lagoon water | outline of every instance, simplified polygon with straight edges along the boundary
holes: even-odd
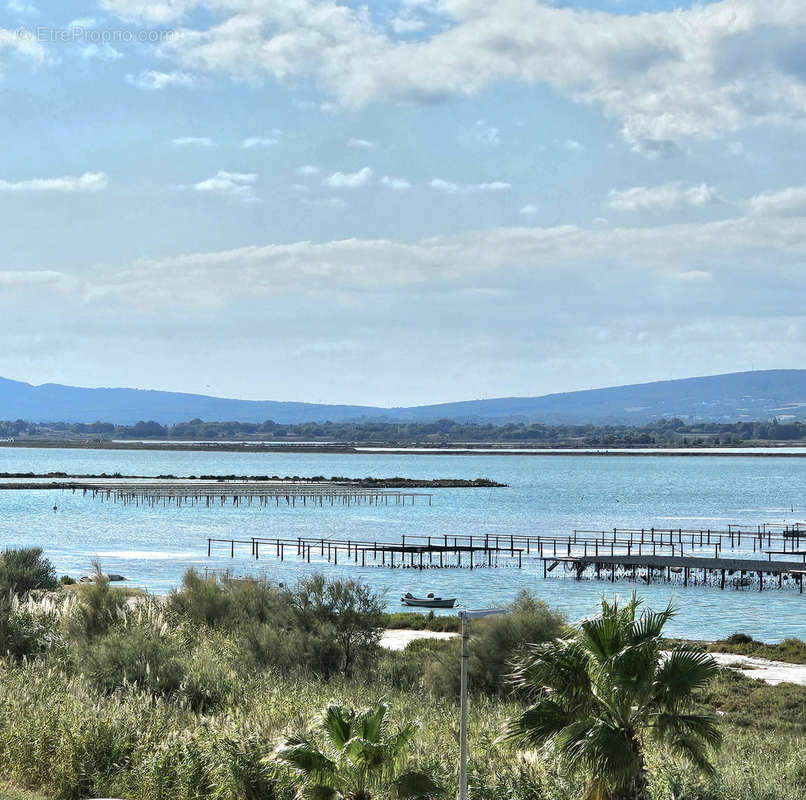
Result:
[[[383,454],[246,453],[0,448],[0,472],[42,472],[200,475],[211,474],[442,478],[489,478],[510,485],[500,489],[433,489],[433,505],[345,506],[150,507],[102,503],[76,493],[56,491],[0,492],[0,541],[4,547],[41,545],[61,573],[76,575],[88,573],[92,559],[99,558],[105,571],[123,573],[134,584],[162,594],[178,584],[187,567],[230,568],[235,574],[264,574],[275,581],[291,582],[312,567],[291,557],[282,563],[268,558],[257,563],[244,552],[232,559],[223,551],[206,558],[206,538],[297,537],[399,540],[402,535],[567,534],[574,529],[606,530],[615,527],[671,527],[725,529],[729,523],[750,524],[806,521],[806,459],[778,457],[531,456]],[[524,562],[524,568],[417,570],[320,564],[315,566],[327,574],[364,578],[386,594],[389,609],[397,609],[400,594],[407,591],[455,596],[467,607],[506,603],[522,588],[528,588],[575,620],[592,613],[601,593],[628,595],[634,588],[655,608],[673,599],[681,611],[669,627],[670,634],[713,640],[739,630],[769,642],[792,636],[806,637],[806,596],[791,590],[756,591],[589,581],[578,582],[562,576],[544,580],[538,562]]]

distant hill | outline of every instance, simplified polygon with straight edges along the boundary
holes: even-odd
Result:
[[[144,419],[170,424],[198,418],[208,421],[262,422],[270,419],[283,424],[332,421],[371,420],[427,422],[442,418],[476,422],[617,423],[643,423],[662,417],[678,417],[690,420],[734,421],[778,418],[806,420],[806,370],[766,370],[614,387],[532,397],[479,400],[403,408],[385,408],[349,405],[329,405],[271,401],[247,401],[181,393],[121,388],[81,388],[52,384],[36,385],[0,378],[0,419],[9,420],[80,422],[104,421],[128,426]]]

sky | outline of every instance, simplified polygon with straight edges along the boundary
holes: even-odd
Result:
[[[806,0],[731,0],[694,4],[623,0],[379,0],[370,3],[303,0],[0,0],[0,376],[29,382],[164,389],[243,398],[392,405],[528,395],[751,369],[806,367]]]

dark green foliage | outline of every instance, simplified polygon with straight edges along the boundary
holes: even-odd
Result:
[[[184,676],[184,666],[178,644],[148,622],[125,625],[117,625],[103,635],[77,648],[77,660],[80,672],[101,692],[111,692],[121,687],[129,686],[155,694],[169,696],[179,689]]]
[[[519,659],[514,680],[532,704],[512,720],[508,736],[530,747],[553,746],[570,769],[584,775],[588,781],[587,796],[603,800],[649,800],[650,792],[645,750],[650,739],[707,775],[715,772],[708,751],[721,745],[722,737],[715,716],[694,709],[695,693],[703,688],[717,675],[717,667],[711,655],[689,646],[676,647],[664,657],[662,629],[675,612],[671,606],[660,612],[648,610],[638,616],[640,602],[634,594],[628,603],[602,601],[600,614],[583,622],[568,638],[530,647]]]
[[[0,593],[5,595],[12,594],[25,595],[35,589],[50,590],[55,589],[57,585],[55,570],[50,561],[44,557],[42,549],[38,547],[5,550],[0,557]]]
[[[375,706],[358,711],[335,705],[329,706],[317,720],[316,730],[311,734],[303,733],[289,737],[275,755],[275,760],[291,769],[302,783],[300,796],[320,800],[371,800],[385,796],[394,800],[430,800],[442,794],[441,787],[426,773],[406,768],[406,758],[417,728],[412,723],[391,731],[387,718],[387,706],[381,702]]]
[[[525,590],[519,593],[505,615],[496,615],[469,622],[470,640],[469,686],[472,692],[507,694],[512,688],[508,678],[513,660],[527,643],[545,642],[561,635],[565,629],[563,616]],[[446,643],[425,666],[424,683],[434,693],[458,698],[459,688],[460,641],[458,637],[455,641]]]
[[[456,613],[437,615],[432,610],[427,614],[412,612],[397,612],[384,614],[383,620],[384,628],[391,629],[427,630],[437,632],[459,632],[461,628],[461,621]]]
[[[357,664],[365,664],[376,651],[383,628],[383,600],[365,582],[350,580],[326,580],[322,575],[314,574],[303,579],[293,588],[281,588],[263,580],[203,578],[191,569],[184,576],[182,588],[172,593],[168,601],[171,614],[196,624],[229,631],[236,634],[249,661],[260,666],[273,666],[283,670],[302,668],[327,678],[337,673],[349,675]]]
[[[124,590],[111,587],[108,579],[97,564],[92,582],[81,586],[77,594],[76,605],[66,622],[68,638],[73,642],[84,643],[107,633],[114,623],[119,620],[127,604],[127,597]]]
[[[57,620],[53,614],[35,614],[28,608],[20,607],[16,600],[8,596],[0,596],[0,655],[4,655],[16,660],[44,655],[58,639]]]

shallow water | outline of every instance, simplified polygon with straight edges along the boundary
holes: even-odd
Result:
[[[521,456],[378,454],[235,453],[0,448],[0,472],[119,473],[137,475],[243,474],[455,478],[485,477],[510,484],[506,489],[435,489],[432,507],[420,501],[412,506],[236,507],[139,507],[105,503],[65,491],[0,492],[0,536],[5,546],[42,545],[60,573],[85,574],[96,556],[106,571],[122,573],[134,583],[162,593],[175,586],[188,566],[230,568],[237,574],[260,573],[287,583],[312,568],[292,557],[280,563],[274,558],[250,559],[247,549],[232,559],[223,550],[207,559],[206,538],[288,537],[345,538],[384,541],[417,534],[567,534],[573,529],[676,527],[723,529],[730,523],[794,522],[806,519],[806,459],[725,457]],[[389,607],[396,610],[401,592],[455,595],[468,607],[506,603],[521,588],[529,588],[575,620],[592,612],[601,593],[638,591],[654,607],[673,599],[682,610],[668,628],[671,634],[714,639],[738,630],[769,641],[806,634],[806,596],[791,590],[720,590],[706,587],[577,581],[559,575],[544,581],[540,564],[525,561],[524,568],[416,570],[317,564],[327,574],[361,576],[387,593]]]

